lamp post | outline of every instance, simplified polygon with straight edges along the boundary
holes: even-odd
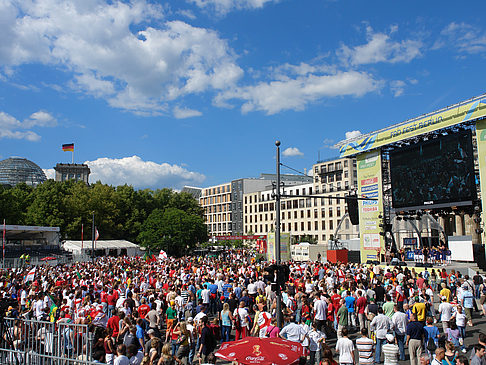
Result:
[[[95,240],[95,214],[93,210],[92,217],[92,260],[94,264],[95,256],[94,244]]]
[[[275,143],[276,147],[276,192],[275,196],[276,204],[276,214],[275,237],[275,252],[276,264],[278,268],[281,261],[280,232],[280,202],[281,198],[280,185],[280,141],[277,140]],[[277,283],[276,300],[277,326],[282,329],[282,313],[281,294],[280,285]]]

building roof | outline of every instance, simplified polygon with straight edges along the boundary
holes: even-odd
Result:
[[[133,243],[126,240],[98,240],[95,244],[96,249],[113,249],[134,248],[138,248],[143,249],[138,245]],[[64,250],[75,251],[81,251],[82,241],[76,241],[68,240],[63,242]],[[83,248],[91,249],[92,240],[87,240],[83,242]]]
[[[28,185],[35,186],[47,180],[46,176],[42,169],[38,165],[31,161],[20,157],[10,157],[10,158],[0,161],[0,184],[14,186],[20,183],[25,183]]]

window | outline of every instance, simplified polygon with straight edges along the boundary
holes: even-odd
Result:
[[[310,218],[311,216],[311,212],[309,208],[307,211],[307,218]]]
[[[340,162],[336,162],[335,164],[336,170],[341,170],[342,168],[342,163]]]
[[[304,231],[304,222],[301,222],[301,231]]]
[[[298,224],[296,221],[294,224],[294,231],[298,231]]]
[[[333,222],[331,219],[329,222],[329,229],[332,230],[333,230]]]
[[[324,218],[325,216],[325,208],[321,208],[321,217]]]
[[[294,219],[297,219],[297,212],[295,209],[294,214]]]
[[[324,233],[322,236],[322,240],[325,241],[326,241],[326,236]]]
[[[337,217],[339,218],[341,215],[341,207],[338,206],[336,209]]]
[[[311,222],[310,221],[306,222],[308,223],[307,226],[308,231],[311,231],[312,227],[311,229]]]
[[[318,210],[316,209],[314,209],[314,218],[318,218]]]
[[[345,221],[345,229],[349,229],[350,227],[350,223],[349,219],[346,218]]]
[[[290,233],[291,229],[291,223],[288,223],[288,230]]]
[[[329,207],[329,217],[333,217],[333,211],[332,207]]]
[[[302,210],[299,212],[301,213],[300,216],[302,218],[304,218],[304,211]]]
[[[326,225],[324,220],[322,220],[321,224],[322,222],[322,230],[325,230]]]
[[[291,219],[291,213],[289,210],[288,215],[288,219]]]
[[[315,221],[314,224],[314,228],[315,226],[314,230],[317,231],[318,231],[319,227],[318,229],[318,221]]]
[[[348,167],[348,160],[344,160],[344,167]]]

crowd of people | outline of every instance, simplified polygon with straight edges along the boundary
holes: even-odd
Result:
[[[469,355],[464,343],[469,328],[474,325],[473,312],[477,310],[486,315],[486,284],[479,273],[472,278],[455,271],[424,269],[420,272],[404,267],[381,268],[373,265],[323,263],[319,262],[289,263],[290,276],[281,294],[283,327],[277,325],[277,294],[265,278],[267,263],[256,260],[255,256],[235,251],[218,258],[188,256],[153,262],[137,258],[100,258],[95,261],[55,266],[45,265],[37,267],[34,273],[27,267],[0,272],[0,297],[15,300],[19,305],[8,308],[7,317],[57,323],[87,324],[91,333],[89,351],[94,361],[111,365],[142,364],[214,364],[219,360],[213,355],[221,343],[251,336],[281,338],[298,342],[307,349],[307,357],[300,359],[302,363],[327,365],[346,364],[395,364],[409,356],[411,365],[437,364],[486,364],[484,353],[486,335],[482,334]],[[20,324],[11,331],[13,341],[22,341],[25,329]],[[86,357],[85,349],[76,349],[77,341],[71,341],[70,353]]]

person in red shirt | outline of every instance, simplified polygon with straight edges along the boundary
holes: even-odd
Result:
[[[151,308],[146,303],[146,299],[144,298],[141,299],[141,304],[138,308],[139,317],[142,319],[144,319],[146,315],[150,310]]]
[[[112,333],[112,337],[116,343],[119,332],[119,325],[120,317],[118,316],[116,311],[114,311],[114,315],[110,318],[108,320],[107,325],[107,329],[111,328],[113,332]]]
[[[367,300],[363,293],[361,289],[357,291],[358,298],[356,302],[356,309],[358,317],[359,324],[360,326],[360,330],[364,329],[366,326],[365,307],[366,309],[367,304]]]
[[[108,313],[107,313],[110,318],[114,311],[116,303],[118,299],[118,291],[111,289],[109,294],[107,295]]]

